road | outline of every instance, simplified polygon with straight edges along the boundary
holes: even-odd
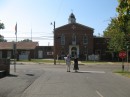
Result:
[[[117,65],[86,65],[88,66],[81,65],[79,66],[80,70],[76,74],[72,69],[71,72],[66,72],[66,66],[64,65],[49,65],[35,64],[33,65],[17,65],[17,71],[15,74],[13,71],[13,66],[11,66],[11,73],[14,75],[0,79],[0,97],[129,97],[130,95],[130,91],[129,93],[130,87],[130,79],[125,77],[123,77],[117,74],[112,73],[113,70],[119,70],[121,66]]]
[[[37,69],[40,67],[36,66],[35,65],[35,69],[33,66],[27,65],[18,65],[16,66],[17,68],[15,73],[14,71],[14,67],[12,64],[11,66],[10,75],[1,79],[0,80],[0,97],[20,97],[20,96],[26,89],[27,88],[39,77],[43,74],[44,71],[40,69]]]

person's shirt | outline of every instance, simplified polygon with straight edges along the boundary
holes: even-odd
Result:
[[[66,62],[70,62],[70,57],[68,56],[67,55]]]

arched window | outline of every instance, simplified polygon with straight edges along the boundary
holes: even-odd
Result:
[[[88,44],[88,36],[85,34],[83,37],[83,44]]]
[[[76,37],[75,33],[73,33],[72,38],[72,44],[75,45],[76,43]]]
[[[65,37],[63,33],[61,36],[61,45],[65,45]]]

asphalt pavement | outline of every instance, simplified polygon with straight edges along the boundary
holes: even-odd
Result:
[[[109,64],[105,65],[79,65],[79,69],[81,69],[77,72],[73,72],[73,67],[71,64],[71,72],[66,72],[66,65],[64,64],[60,65],[46,64],[25,64],[27,65],[22,64],[16,66],[17,69],[15,73],[12,64],[11,69],[11,75],[4,78],[0,79],[0,97],[130,97],[130,91],[129,93],[130,87],[130,79],[114,73],[111,73],[115,70],[119,70],[120,69],[120,65],[113,65]]]

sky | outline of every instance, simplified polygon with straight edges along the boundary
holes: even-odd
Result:
[[[94,28],[94,35],[98,36],[102,36],[104,31],[107,27],[110,22],[110,18],[117,16],[116,8],[118,4],[117,0],[0,0],[0,22],[4,23],[6,29],[0,30],[0,34],[4,36],[4,40],[5,39],[9,42],[14,41],[16,40],[15,31],[15,26],[17,22],[17,40],[20,41],[24,39],[31,39],[38,42],[40,46],[53,46],[53,30],[54,26],[50,24],[52,23],[53,24],[55,20],[55,24],[56,28],[64,25],[68,24],[68,19],[72,11],[75,16],[77,24],[78,23]]]

